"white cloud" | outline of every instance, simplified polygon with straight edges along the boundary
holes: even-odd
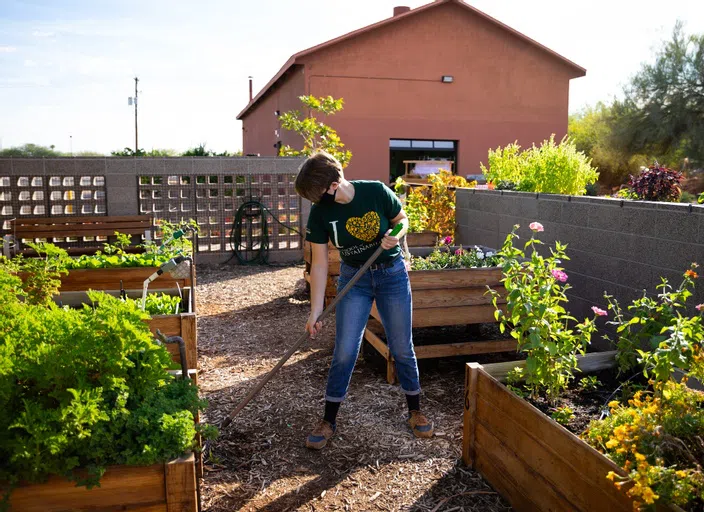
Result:
[[[12,53],[16,51],[17,49],[16,47],[10,46],[0,46],[0,53]]]
[[[37,65],[38,64],[34,61],[30,59],[26,59],[24,62],[24,67],[36,67]]]
[[[55,32],[51,31],[46,31],[36,30],[32,32],[32,36],[39,38],[47,38],[55,36]]]

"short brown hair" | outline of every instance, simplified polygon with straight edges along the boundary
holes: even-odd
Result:
[[[301,166],[295,182],[295,190],[300,196],[313,202],[318,202],[332,183],[337,182],[344,176],[341,164],[332,155],[321,151],[310,156]]]

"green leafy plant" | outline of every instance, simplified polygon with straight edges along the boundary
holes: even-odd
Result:
[[[700,353],[703,330],[701,315],[690,317],[686,316],[687,300],[693,295],[694,281],[699,277],[696,271],[697,265],[693,264],[683,275],[683,280],[677,288],[673,288],[665,278],[661,278],[661,283],[657,287],[658,292],[656,296],[650,296],[644,291],[643,296],[633,301],[627,308],[627,316],[615,298],[607,294],[608,309],[613,312],[613,319],[607,323],[616,326],[616,338],[617,358],[621,372],[627,372],[642,364],[647,377],[651,369],[656,379],[661,380],[667,379],[675,367],[685,370],[691,367],[695,357]],[[604,337],[613,343],[609,336]]]
[[[534,145],[529,149],[522,152],[520,146],[515,143],[489,151],[488,159],[489,170],[482,163],[481,168],[487,180],[495,185],[508,182],[515,190],[522,191],[577,195],[585,195],[587,186],[595,183],[599,175],[596,169],[591,166],[591,160],[583,153],[577,150],[574,142],[566,136],[560,143],[556,144],[553,135],[539,146]]]
[[[169,460],[195,448],[194,439],[198,432],[211,436],[214,430],[195,425],[193,416],[207,404],[198,398],[197,389],[190,380],[176,380],[166,372],[174,365],[166,349],[154,341],[144,320],[149,317],[135,305],[100,292],[88,292],[93,305],[78,310],[48,305],[34,305],[26,301],[19,277],[3,273],[0,277],[0,333],[0,429],[0,480],[13,485],[21,481],[38,482],[50,475],[61,475],[87,486],[96,485],[107,465],[120,464],[148,465]]]
[[[411,259],[411,270],[432,270],[487,267],[495,267],[501,264],[501,259],[496,253],[489,251],[486,252],[479,247],[465,249],[462,247],[454,248],[447,245],[441,245],[436,247],[430,255],[426,257],[417,257],[413,256]]]
[[[336,131],[313,116],[303,118],[300,111],[296,110],[282,114],[279,119],[283,128],[298,133],[303,139],[303,148],[298,150],[286,145],[280,148],[279,156],[308,156],[318,151],[324,151],[332,155],[342,164],[343,168],[347,166],[352,157],[352,153],[348,150],[344,149],[344,145]],[[312,95],[308,96],[300,96],[299,100],[308,110],[325,116],[332,116],[343,109],[344,102],[343,98],[335,99],[330,96],[317,98]]]
[[[602,384],[596,376],[586,376],[581,378],[578,385],[581,390],[589,392],[592,391],[597,391]]]
[[[526,394],[523,389],[522,385],[525,379],[525,375],[524,371],[522,367],[515,367],[507,373],[506,380],[506,387],[512,392],[521,398],[525,398]]]
[[[526,383],[533,399],[544,391],[549,401],[554,403],[573,378],[577,367],[577,354],[584,354],[591,340],[591,335],[596,329],[593,319],[586,319],[580,323],[566,312],[564,305],[568,300],[565,293],[571,288],[566,283],[568,276],[560,265],[561,261],[569,259],[565,252],[566,246],[557,241],[547,257],[542,256],[535,247],[543,244],[535,235],[545,229],[538,223],[533,222],[530,226],[533,234],[522,249],[515,247],[517,224],[507,237],[498,255],[503,261],[502,265],[503,277],[501,281],[505,288],[506,312],[499,309],[500,294],[489,287],[496,310],[495,315],[502,333],[508,330],[517,343],[519,351],[527,354],[526,367]]]
[[[702,467],[702,456],[704,449],[701,434],[704,430],[704,394],[690,389],[683,383],[667,381],[655,385],[658,391],[655,395],[639,392],[624,406],[615,401],[609,403],[610,415],[603,419],[594,421],[590,424],[583,438],[625,470],[627,476],[623,477],[612,471],[605,476],[634,500],[634,510],[651,509],[656,505],[676,504],[693,511],[700,510],[704,503],[704,473]]]
[[[701,193],[700,193],[697,199],[697,203],[700,204],[704,204],[704,192],[703,192]]]
[[[159,294],[155,293],[151,293],[146,295],[145,306],[145,311],[150,315],[167,315],[176,314],[177,309],[180,305],[182,300],[179,296],[173,296],[163,293]],[[141,299],[135,300],[141,308]]]
[[[58,294],[61,283],[61,274],[68,274],[67,269],[71,261],[66,251],[49,243],[30,243],[26,244],[37,253],[37,257],[25,258],[21,253],[10,260],[0,256],[0,271],[10,274],[21,273],[24,278],[21,284],[21,290],[26,301],[34,305],[51,305],[53,296]]]
[[[191,229],[198,233],[199,227],[195,220],[191,219],[174,223],[164,220],[157,220],[158,231],[157,236],[163,241],[161,245],[153,242],[149,242],[143,245],[144,253],[130,253],[125,250],[131,245],[130,236],[115,231],[116,240],[113,244],[105,243],[102,251],[98,251],[93,255],[83,255],[77,258],[70,258],[67,262],[67,269],[87,269],[137,267],[157,267],[169,260],[179,255],[189,256],[193,255],[193,244],[186,234],[174,239],[174,235],[180,231],[186,232]]]
[[[631,176],[629,186],[638,199],[650,201],[657,201],[678,202],[682,192],[680,186],[683,175],[678,171],[662,167],[656,163],[636,176]]]
[[[574,411],[569,407],[565,406],[557,408],[551,412],[551,418],[562,425],[567,425],[573,419],[574,415]]]

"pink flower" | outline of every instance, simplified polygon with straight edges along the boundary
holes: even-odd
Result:
[[[558,281],[563,283],[567,281],[568,277],[568,275],[564,272],[560,270],[554,269],[551,272],[554,278]]]
[[[455,251],[455,255],[459,255],[458,256],[462,255],[464,251],[462,250],[464,249],[460,248]]]
[[[451,245],[453,241],[453,237],[451,236],[446,236],[443,241],[445,245]]]
[[[704,311],[704,303],[703,303],[696,306],[695,307],[696,310],[701,312]]]
[[[599,307],[594,306],[590,309],[598,316],[607,316],[607,311],[604,310],[599,308]]]
[[[542,232],[545,230],[544,229],[543,225],[538,222],[534,222],[529,225],[529,227],[530,229],[535,232]]]

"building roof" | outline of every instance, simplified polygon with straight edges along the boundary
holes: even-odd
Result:
[[[456,4],[462,7],[519,38],[547,53],[575,71],[577,77],[586,75],[586,69],[582,67],[516,30],[460,0],[436,0],[433,2],[348,33],[297,53],[290,57],[278,72],[238,115],[237,120],[241,119],[282,79],[293,66],[302,64],[301,59],[313,53],[398,21],[427,11],[444,4]]]

